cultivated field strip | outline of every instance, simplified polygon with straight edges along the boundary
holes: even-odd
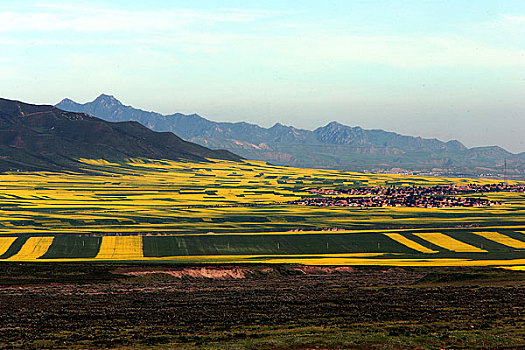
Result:
[[[12,244],[17,238],[15,237],[0,237],[0,255],[2,255],[10,248]]]
[[[453,248],[458,249],[458,243],[452,244],[445,234],[433,235],[440,238],[439,243],[448,247],[446,251],[435,252],[430,256],[421,246],[419,251],[413,249],[415,241],[408,242],[396,235],[372,234],[266,235],[228,236],[224,235],[154,236],[118,236],[86,237],[82,236],[26,237],[11,247],[18,246],[12,256],[1,261],[77,262],[82,261],[136,261],[167,262],[180,264],[207,263],[282,263],[314,265],[369,265],[392,266],[499,266],[521,268],[525,265],[525,252],[498,244],[491,245],[487,252],[469,249],[469,252],[449,252]],[[472,244],[477,244],[485,238],[473,233],[468,233],[463,237],[470,237]],[[65,243],[74,250],[66,252],[63,248]],[[430,240],[429,235],[423,235]]]
[[[485,250],[455,239],[442,233],[436,232],[427,232],[423,233],[419,232],[414,232],[413,234],[420,238],[425,240],[433,244],[454,252],[466,252],[471,253],[488,252]]]
[[[452,232],[398,233],[355,233],[351,232],[337,233],[315,233],[311,232],[306,234],[292,233],[217,235],[212,234],[208,235],[104,236],[100,237],[60,235],[55,237],[22,237],[18,248],[13,248],[16,237],[4,237],[0,239],[4,253],[10,249],[12,253],[7,259],[90,259],[115,260],[139,260],[145,258],[223,256],[320,256],[342,257],[351,255],[368,256],[390,255],[419,256],[449,252],[464,253],[491,253],[500,254],[515,251],[525,243],[496,232],[464,232],[460,233]],[[494,240],[498,239],[497,243],[489,244],[483,239]],[[433,247],[445,248],[440,250]],[[481,244],[484,249],[478,248]]]
[[[347,208],[309,208],[287,203],[292,200],[314,195],[307,190],[318,188],[340,188],[374,186],[426,186],[450,184],[484,184],[498,182],[491,180],[405,176],[382,174],[365,174],[315,169],[303,169],[273,166],[263,162],[249,161],[239,163],[226,161],[190,162],[131,160],[120,163],[83,159],[91,173],[73,174],[37,172],[0,175],[0,235],[49,234],[147,234],[151,233],[202,234],[213,232],[218,234],[280,232],[294,230],[342,229],[347,230],[379,230],[387,228],[451,228],[468,222],[477,226],[480,231],[488,231],[490,227],[503,226],[524,230],[525,202],[520,193],[486,193],[487,199],[509,203],[501,206],[473,208]]]
[[[12,261],[30,261],[35,260],[39,258],[45,254],[53,243],[54,237],[30,237],[24,244],[21,248],[20,251],[8,259]]]
[[[102,238],[99,252],[95,258],[95,259],[112,260],[139,260],[144,257],[143,250],[143,237],[139,236],[106,236]]]
[[[430,254],[434,253],[438,253],[438,251],[435,251],[426,247],[414,241],[409,239],[402,235],[397,233],[384,233],[386,236],[410,248],[420,252]]]
[[[521,241],[510,237],[506,235],[502,234],[498,232],[472,232],[475,234],[483,237],[489,240],[491,240],[506,246],[518,249],[525,249],[525,241]]]
[[[525,198],[522,193],[499,192],[482,194],[490,201],[504,201],[504,205],[474,208],[427,208],[381,207],[372,208],[312,207],[293,205],[287,202],[314,195],[308,190],[376,186],[417,186],[483,184],[500,182],[495,180],[426,177],[342,172],[330,170],[281,167],[255,161],[235,162],[211,160],[207,162],[168,161],[131,159],[117,163],[100,160],[83,160],[87,171],[81,174],[36,172],[0,174],[0,256],[2,261],[72,261],[129,260],[185,262],[268,262],[313,263],[412,264],[485,264],[525,258],[519,231],[525,231]],[[503,240],[496,232],[516,241]],[[484,236],[476,232],[495,232]]]

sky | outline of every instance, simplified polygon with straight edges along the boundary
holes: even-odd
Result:
[[[113,95],[125,104],[162,113],[197,113],[214,121],[247,121],[268,127],[277,122],[311,130],[333,121],[369,129],[380,129],[446,141],[456,139],[469,146],[499,145],[513,152],[525,152],[525,1],[449,1],[427,0],[380,1],[342,0],[235,1],[229,0],[155,1],[118,0],[111,1],[0,1],[0,97],[42,104],[55,104],[66,97],[82,103],[90,101],[102,93]]]

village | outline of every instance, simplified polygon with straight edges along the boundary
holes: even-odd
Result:
[[[442,185],[427,187],[416,186],[386,187],[382,186],[372,187],[364,187],[344,189],[312,189],[307,191],[313,194],[332,196],[333,197],[314,197],[310,198],[304,197],[299,200],[287,202],[291,204],[313,206],[365,207],[409,207],[432,208],[461,207],[475,207],[499,205],[503,203],[477,197],[452,197],[457,196],[475,194],[482,195],[489,192],[525,192],[525,185],[510,185],[503,183],[497,184],[487,184],[481,185],[477,184],[457,185]]]

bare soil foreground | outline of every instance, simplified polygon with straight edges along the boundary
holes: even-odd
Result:
[[[525,272],[483,268],[310,267],[287,265],[267,265],[185,266],[82,263],[78,264],[32,264],[2,263],[0,267],[0,349],[95,349],[106,348],[129,349],[375,349],[438,349],[442,348],[525,349]]]

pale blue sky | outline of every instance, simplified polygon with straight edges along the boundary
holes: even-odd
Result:
[[[525,152],[525,1],[245,1],[18,1],[0,1],[0,96],[29,102],[55,104],[66,96],[83,103],[102,93],[113,94],[126,104],[163,113],[198,113],[212,120],[254,122],[267,127],[276,122],[311,129],[333,120],[350,125],[390,130],[406,134],[460,140],[468,146],[500,145],[514,152]]]

